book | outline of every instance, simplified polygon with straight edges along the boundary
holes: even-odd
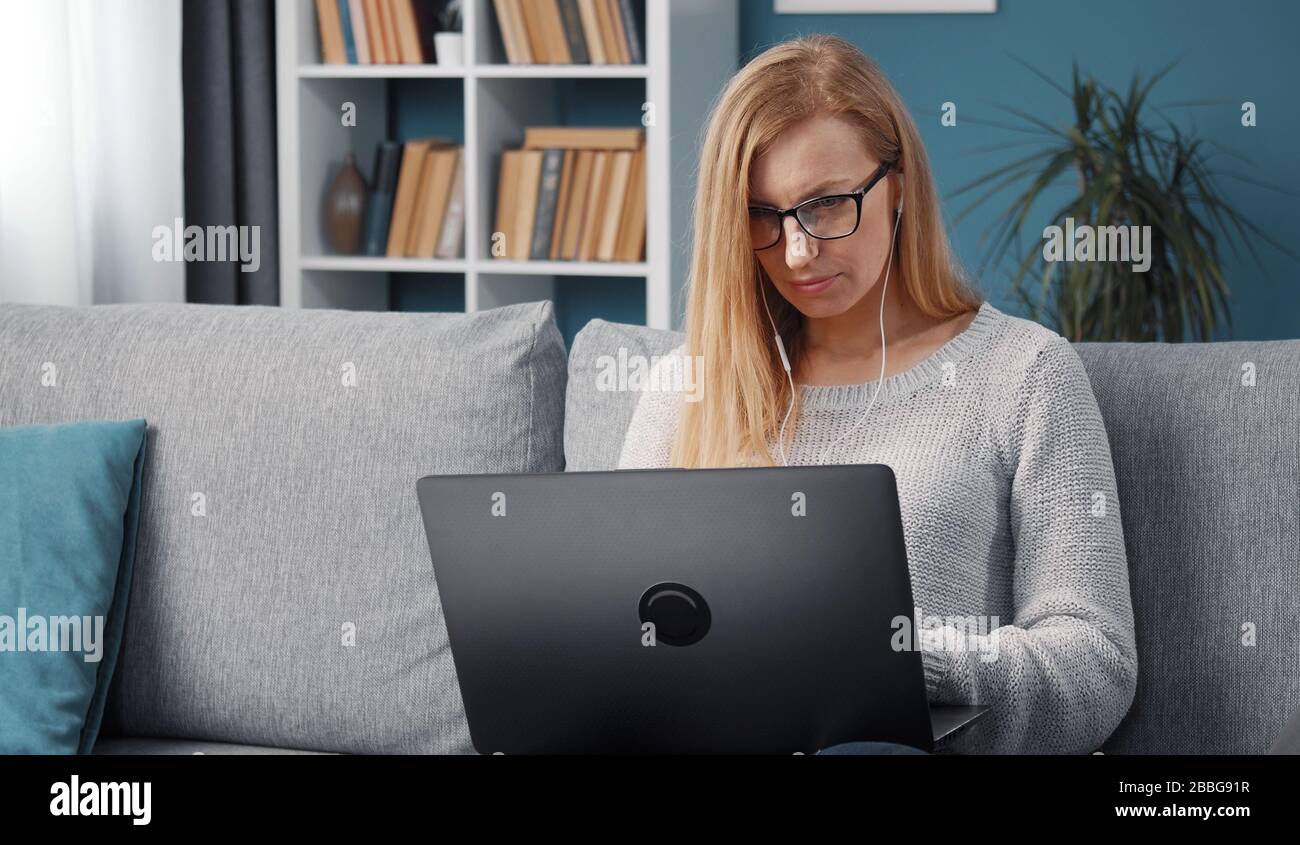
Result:
[[[600,36],[608,64],[623,64],[618,47],[612,16],[615,12],[614,0],[594,0],[596,7],[600,31]]]
[[[549,260],[558,260],[560,255],[560,249],[563,238],[564,226],[570,201],[577,151],[571,149],[563,151],[563,161],[561,167],[560,185],[552,230],[552,237],[548,256]]]
[[[615,249],[633,161],[634,152],[624,151],[611,152],[611,161],[608,185],[604,199],[604,207],[600,227],[600,233],[595,253],[596,261],[614,261]]]
[[[491,240],[492,256],[496,258],[510,259],[513,245],[516,214],[516,198],[518,191],[518,177],[522,151],[518,150],[507,150],[502,153],[499,175],[494,231]]]
[[[536,0],[518,0],[518,6],[523,29],[528,42],[533,64],[546,64],[551,63],[544,35],[541,17],[541,10]]]
[[[460,146],[432,150],[427,157],[425,168],[425,181],[420,200],[420,213],[412,230],[412,237],[408,239],[408,257],[431,258],[435,255],[450,200],[452,181],[460,154]]]
[[[445,146],[449,141],[441,138],[426,138],[409,141],[404,145],[389,229],[386,253],[388,257],[400,257],[404,256],[417,202],[425,157],[434,146]]]
[[[428,201],[430,194],[433,169],[434,152],[430,149],[421,159],[411,211],[410,220],[402,247],[402,254],[408,257],[415,257],[419,238],[419,231],[427,215]]]
[[[393,142],[382,142],[376,150],[373,186],[369,199],[364,227],[363,252],[369,256],[383,255],[387,241],[394,194],[396,187],[403,145]]]
[[[525,128],[523,149],[546,149],[551,148],[635,150],[644,145],[645,131],[643,127],[578,127],[556,126],[530,126]]]
[[[535,260],[545,260],[549,258],[554,228],[565,151],[561,149],[550,149],[543,151],[543,156],[535,222],[533,228],[529,258]]]
[[[608,191],[608,173],[612,152],[607,150],[596,150],[593,162],[591,180],[589,184],[588,197],[582,224],[582,231],[577,253],[577,261],[590,261],[594,259],[599,239],[604,210],[604,201]]]
[[[345,48],[345,55],[348,64],[358,64],[358,56],[352,26],[351,14],[347,0],[337,0],[337,4]]]
[[[386,64],[401,64],[394,24],[393,0],[375,0],[380,23],[381,36]]]
[[[646,151],[644,147],[636,152],[632,167],[626,201],[621,215],[622,219],[614,259],[618,261],[635,262],[642,260],[645,241],[646,209]]]
[[[362,0],[367,32],[369,40],[371,58],[373,64],[387,64],[383,47],[382,32],[379,19],[379,0]]]
[[[513,64],[520,64],[524,62],[508,0],[493,0],[494,9],[508,63]]]
[[[393,12],[394,27],[397,39],[400,62],[404,64],[418,64],[423,62],[424,58],[421,50],[418,25],[412,0],[391,0]]]
[[[585,42],[590,58],[590,63],[600,65],[609,63],[604,49],[599,18],[597,11],[597,0],[577,0]]]
[[[549,62],[553,64],[572,64],[572,59],[565,33],[564,25],[559,6],[558,0],[534,0],[538,5],[539,13],[538,17],[542,27],[542,37],[545,41]]]
[[[630,64],[630,56],[628,50],[624,23],[619,0],[605,0],[609,8],[609,15],[612,27],[612,35],[617,51],[619,64]]]
[[[540,150],[522,150],[520,154],[514,237],[512,242],[511,257],[517,260],[525,260],[529,258],[532,235],[535,223],[544,152]]]
[[[510,11],[517,37],[517,42],[523,57],[523,64],[533,64],[539,62],[533,51],[531,41],[527,31],[526,20],[523,11],[524,0],[507,0],[507,7]]]
[[[347,0],[354,38],[358,64],[372,64],[368,26],[365,15],[364,0]]]
[[[558,0],[560,15],[562,20],[564,33],[570,55],[570,62],[577,64],[590,64],[590,59],[586,45],[580,13],[577,0]]]
[[[645,60],[637,19],[632,5],[631,0],[619,0],[622,20],[625,33],[625,39],[629,57],[629,62],[635,64],[644,64]]]
[[[336,0],[315,0],[321,43],[322,61],[327,64],[347,64],[347,56],[339,10]]]
[[[440,258],[456,258],[462,255],[465,216],[464,195],[464,147],[459,147],[452,179],[451,192],[436,255]]]
[[[594,150],[575,150],[575,161],[573,182],[570,194],[569,206],[565,215],[564,230],[559,257],[563,260],[576,260],[588,201],[595,154]]]

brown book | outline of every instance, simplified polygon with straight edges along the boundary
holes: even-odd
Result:
[[[379,17],[378,0],[363,0],[363,11],[366,22],[367,37],[371,56],[372,64],[386,64],[386,55],[383,48],[383,40]]]
[[[619,0],[605,0],[609,7],[613,30],[613,35],[617,47],[619,64],[631,64],[631,58],[620,4]]]
[[[572,64],[573,60],[565,32],[563,20],[557,0],[537,0],[539,4],[540,16],[543,27],[543,33],[546,40],[548,55],[552,64]]]
[[[541,17],[541,9],[538,0],[519,0],[522,21],[534,63],[541,64],[551,63]]]
[[[507,150],[502,152],[497,197],[497,204],[494,231],[490,243],[492,258],[509,259],[514,248],[514,230],[516,215],[516,200],[519,184],[518,177],[522,151],[518,150]],[[504,238],[503,250],[499,255],[496,250],[499,238]]]
[[[380,30],[385,60],[384,64],[400,64],[400,59],[397,43],[396,32],[394,26],[392,0],[375,0],[380,24]]]
[[[521,55],[513,22],[510,17],[510,12],[508,8],[508,0],[493,0],[493,7],[498,27],[502,37],[502,42],[505,50],[508,64],[518,64],[522,63]]]
[[[580,17],[591,64],[603,65],[609,63],[604,50],[599,19],[597,12],[597,0],[578,0]]]
[[[416,225],[408,239],[408,257],[433,258],[443,226],[451,194],[451,184],[459,154],[459,148],[432,149],[426,158],[424,187],[421,193],[420,210]]]
[[[521,54],[521,63],[526,64],[536,63],[526,25],[522,6],[524,0],[507,0],[507,6],[515,33],[517,45]]]
[[[395,195],[386,251],[387,257],[403,257],[406,252],[407,239],[415,214],[425,158],[431,148],[449,143],[445,139],[437,138],[414,139],[405,143],[399,172],[397,189]]]
[[[585,209],[578,255],[578,261],[590,261],[594,259],[599,242],[604,214],[604,205],[608,190],[610,166],[612,162],[612,151],[596,150],[593,165],[593,170],[589,188],[587,205]]]
[[[347,64],[347,55],[338,3],[334,0],[315,0],[321,43],[322,61],[327,64]]]
[[[558,260],[563,236],[563,231],[573,179],[576,151],[571,149],[564,152],[559,193],[556,205],[549,255],[549,260]]]
[[[569,205],[565,215],[564,232],[560,255],[560,260],[576,260],[579,246],[588,198],[595,154],[594,150],[576,150],[575,169]]]
[[[519,168],[519,186],[516,198],[516,219],[513,246],[510,251],[511,257],[517,260],[525,260],[529,258],[532,237],[536,216],[544,153],[539,150],[522,150]]]
[[[644,147],[635,153],[626,200],[623,210],[615,256],[615,261],[635,262],[640,261],[645,241],[646,206],[646,151]]]
[[[418,64],[423,63],[423,57],[420,45],[419,29],[412,0],[391,0],[399,51],[400,59],[403,64]]]
[[[426,212],[428,191],[432,173],[433,152],[431,148],[421,160],[416,192],[412,205],[410,224],[407,229],[402,254],[408,257],[414,257],[418,239],[418,232],[423,223]]]
[[[635,151],[644,145],[645,129],[640,127],[600,127],[526,126],[523,149],[561,148],[566,149],[606,149]]]
[[[621,222],[621,216],[629,186],[631,170],[635,153],[628,151],[611,152],[612,160],[601,225],[601,230],[596,252],[596,259],[600,261],[614,261],[615,249]]]
[[[614,33],[614,26],[611,16],[616,10],[613,4],[605,0],[595,0],[601,35],[601,42],[609,64],[621,64],[620,55]]]

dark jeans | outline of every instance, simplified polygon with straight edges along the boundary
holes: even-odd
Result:
[[[924,755],[929,753],[917,748],[901,744],[889,742],[849,742],[831,746],[816,753],[820,755],[872,755],[879,754],[886,755],[919,754]]]

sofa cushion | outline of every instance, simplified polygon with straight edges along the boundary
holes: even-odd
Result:
[[[1300,341],[1198,344],[1077,344],[1106,425],[1116,474],[1125,534],[1135,621],[1139,675],[1134,705],[1103,749],[1108,753],[1264,753],[1300,704],[1300,438]],[[572,470],[614,469],[639,392],[598,390],[600,370],[620,355],[661,356],[683,342],[683,334],[594,320],[575,337],[569,363],[565,429],[566,466]],[[1242,384],[1245,373],[1254,372],[1254,387]]]
[[[138,529],[145,450],[145,419],[80,421],[54,425],[0,427],[0,691],[0,754],[89,753],[98,734],[118,655],[128,603]]]
[[[626,378],[621,382],[602,377],[602,373],[630,369],[638,356],[648,363],[655,357],[665,355],[684,341],[683,333],[593,319],[575,336],[569,360],[564,431],[564,446],[567,471],[590,471],[614,469],[618,463],[624,436],[640,395],[637,390],[602,390],[613,382],[626,385]]]
[[[1109,753],[1264,754],[1280,734],[1288,716],[1300,706],[1300,442],[1300,341],[1196,344],[1081,344],[1076,346],[1087,369],[1109,435],[1121,504],[1133,597],[1139,672],[1136,694],[1128,715],[1103,748]]]
[[[532,303],[473,314],[407,314],[179,304],[70,307],[0,304],[0,426],[137,415],[149,419],[146,475],[132,601],[105,727],[119,734],[351,752],[472,752],[417,503],[416,480],[426,474],[560,471],[565,352],[548,303]],[[46,372],[57,373],[55,386],[41,386]]]

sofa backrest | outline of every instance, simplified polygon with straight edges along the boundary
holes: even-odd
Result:
[[[1261,753],[1266,751],[1300,702],[1300,341],[1199,344],[1078,344],[1076,348],[1085,365],[1107,429],[1115,468],[1128,556],[1140,676],[1133,706],[1103,749],[1109,753]],[[639,393],[600,389],[599,374],[620,359],[663,355],[681,343],[683,334],[595,320],[576,335],[570,355],[564,436],[567,464],[570,470],[614,469]]]
[[[345,752],[472,752],[416,496],[416,480],[425,474],[560,471],[565,354],[549,303],[532,303],[467,315],[292,310],[259,306],[167,305],[44,306],[0,305],[0,426],[95,418],[147,418],[149,439],[135,573],[121,657],[110,696],[106,732]]]

